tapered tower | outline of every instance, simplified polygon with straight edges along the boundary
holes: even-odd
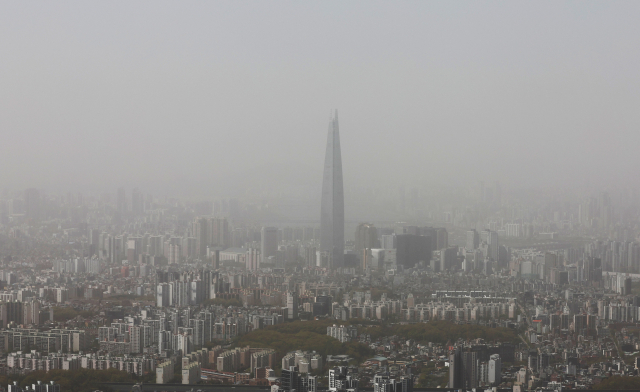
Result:
[[[330,120],[328,134],[324,167],[323,181],[321,203],[321,229],[320,250],[332,253],[333,268],[343,267],[344,261],[344,200],[342,167],[338,120],[338,114],[336,109],[334,117]]]

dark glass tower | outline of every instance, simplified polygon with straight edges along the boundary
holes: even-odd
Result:
[[[320,247],[321,251],[332,253],[333,268],[343,267],[344,263],[344,205],[343,182],[341,154],[339,135],[338,114],[336,109],[335,115],[331,120],[329,124],[327,143],[324,167],[323,181],[321,203],[321,230]]]

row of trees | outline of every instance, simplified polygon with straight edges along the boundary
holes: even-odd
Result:
[[[640,377],[622,376],[612,376],[593,386],[593,389],[600,390],[640,390]]]
[[[54,321],[65,322],[74,318],[79,315],[85,318],[89,318],[94,316],[94,312],[90,311],[78,311],[71,307],[54,307],[53,310],[54,317]]]
[[[133,383],[143,381],[132,374],[122,371],[114,369],[105,370],[81,369],[75,370],[52,370],[48,372],[41,370],[31,372],[24,375],[0,375],[0,386],[4,387],[9,384],[15,381],[21,386],[30,386],[38,381],[46,382],[53,381],[60,385],[62,391],[69,392],[83,392],[99,390],[106,390],[99,384],[109,382],[129,382]]]
[[[233,306],[238,307],[242,307],[243,305],[242,301],[240,299],[234,298],[227,299],[221,298],[214,298],[216,299],[211,299],[205,300],[203,304],[204,306],[213,305],[220,305],[226,307]]]
[[[460,338],[469,340],[474,339],[481,338],[489,342],[512,342],[516,343],[519,341],[516,331],[511,329],[501,327],[495,328],[472,324],[457,324],[446,321],[437,320],[426,323],[401,324],[373,326],[365,328],[358,333],[366,333],[371,335],[372,339],[376,339],[384,336],[397,336],[404,339],[412,339],[419,343],[426,343],[431,342],[444,344],[449,341],[454,341]]]

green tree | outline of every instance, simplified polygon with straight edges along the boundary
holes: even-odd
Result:
[[[134,376],[128,373],[114,369],[104,370],[83,369],[73,370],[52,370],[48,372],[40,370],[29,373],[24,376],[15,378],[11,377],[8,381],[18,381],[19,385],[23,386],[35,384],[40,380],[44,380],[53,381],[61,385],[61,390],[72,392],[81,392],[92,391],[105,388],[100,387],[100,383],[111,382],[136,382]]]
[[[640,377],[620,376],[613,376],[604,380],[600,383],[594,386],[593,389],[600,390],[640,390]]]
[[[278,359],[276,363],[280,363],[280,358],[290,351],[299,349],[317,352],[322,355],[344,354],[350,356],[359,362],[374,355],[374,351],[367,346],[357,342],[342,343],[336,339],[326,335],[326,327],[333,324],[333,320],[321,320],[319,321],[299,321],[281,324],[254,331],[242,336],[236,344],[241,347],[245,346],[271,348],[276,350]]]

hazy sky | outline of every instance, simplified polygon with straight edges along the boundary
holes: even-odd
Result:
[[[161,192],[206,194],[223,188],[240,192],[249,188],[262,189],[268,184],[319,188],[330,109],[339,109],[345,187],[377,182],[383,185],[475,182],[480,179],[514,185],[609,184],[636,184],[640,162],[640,2],[512,2],[377,2],[373,1],[257,2],[4,1],[0,3],[0,187],[15,189],[34,186],[51,190],[112,190],[121,185]]]

